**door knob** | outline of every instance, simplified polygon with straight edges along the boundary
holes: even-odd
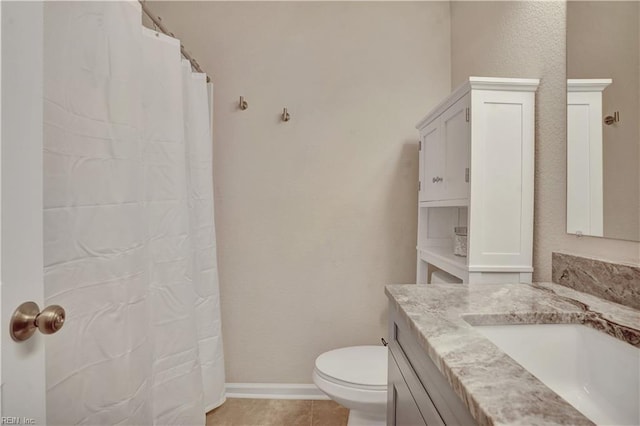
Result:
[[[23,341],[29,339],[34,333],[37,328],[42,334],[52,334],[61,329],[64,324],[66,314],[64,309],[58,305],[53,305],[46,307],[42,312],[35,302],[30,301],[22,304],[14,311],[10,323],[10,333],[13,340],[17,342]]]

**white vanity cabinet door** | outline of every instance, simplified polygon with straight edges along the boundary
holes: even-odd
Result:
[[[422,172],[421,179],[421,184],[420,201],[430,201],[442,199],[444,193],[442,181],[444,173],[444,158],[445,152],[438,118],[421,130],[422,149],[420,153],[421,157],[420,159]]]
[[[455,199],[463,199],[469,197],[469,174],[470,152],[470,96],[468,93],[444,112],[440,118],[440,133],[445,152],[444,158],[445,160],[444,180],[440,183],[443,185],[444,199],[450,200]]]

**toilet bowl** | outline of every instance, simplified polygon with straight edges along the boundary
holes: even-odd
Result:
[[[313,375],[313,381],[318,388],[329,396],[334,401],[350,409],[348,426],[379,426],[386,425],[387,383],[387,348],[383,346],[353,346],[334,350],[321,354],[316,360]]]

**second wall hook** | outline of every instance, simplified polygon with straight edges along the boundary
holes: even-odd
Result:
[[[606,116],[604,119],[604,123],[607,125],[612,125],[612,124],[620,122],[619,111],[615,111],[613,114],[613,115]]]
[[[245,110],[248,108],[248,104],[246,100],[245,100],[243,96],[240,96],[239,101],[239,107],[241,110]]]
[[[284,107],[282,115],[282,121],[287,122],[290,120],[290,114],[288,112],[286,107]]]

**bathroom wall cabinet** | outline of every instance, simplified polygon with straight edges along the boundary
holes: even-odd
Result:
[[[400,317],[395,304],[389,303],[389,332],[388,383],[387,426],[413,426],[426,425],[430,426],[457,425],[463,426],[476,424],[467,408],[454,391],[428,355],[411,335],[406,321]]]
[[[417,124],[420,135],[419,148],[419,190],[417,254],[417,283],[428,283],[432,271],[440,269],[468,283],[532,282],[534,147],[535,92],[539,83],[538,79],[471,77]],[[455,256],[453,248],[455,227],[467,227],[467,257]]]
[[[578,234],[603,237],[604,233],[603,176],[603,91],[612,83],[612,79],[568,79],[567,85],[567,233]]]

